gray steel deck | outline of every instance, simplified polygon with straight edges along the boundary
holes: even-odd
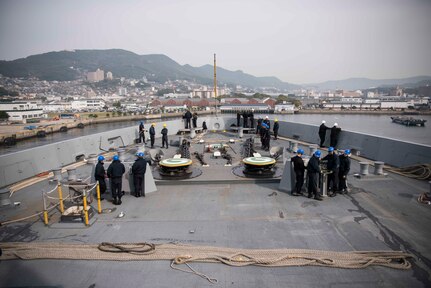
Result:
[[[224,167],[225,159],[213,160],[220,164],[203,169],[203,175],[195,179],[198,183],[191,185],[177,181],[176,185],[158,185],[158,191],[139,199],[126,195],[122,205],[114,213],[96,215],[97,221],[89,228],[63,228],[45,227],[40,220],[17,223],[0,228],[0,242],[21,241],[25,242],[40,241],[83,243],[114,242],[146,242],[162,243],[174,241],[195,245],[204,245],[245,248],[296,248],[340,251],[363,250],[401,250],[414,254],[413,269],[405,271],[379,267],[354,270],[314,267],[296,267],[268,268],[251,266],[239,268],[217,264],[191,263],[194,269],[218,280],[218,284],[211,284],[198,276],[171,269],[169,261],[127,262],[57,260],[0,261],[0,287],[42,286],[47,287],[318,287],[430,287],[431,257],[431,206],[417,203],[416,198],[420,193],[430,191],[428,182],[414,180],[391,174],[387,177],[349,178],[351,193],[319,202],[305,197],[297,197],[278,191],[278,183],[265,183],[223,182],[223,178],[233,167]],[[45,181],[14,193],[13,201],[22,201],[21,207],[0,210],[0,221],[40,211],[42,189],[49,190]],[[217,177],[223,175],[219,184],[208,184],[208,179]],[[352,161],[351,174],[359,171],[359,163]],[[127,214],[124,218],[115,218],[121,210]],[[103,208],[114,206],[105,199]],[[79,170],[85,175],[89,171]]]

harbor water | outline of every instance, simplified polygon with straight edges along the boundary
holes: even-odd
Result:
[[[427,115],[415,115],[414,118],[421,118],[427,120],[425,127],[408,127],[398,124],[392,122],[390,116],[386,115],[357,115],[335,114],[295,114],[291,115],[269,115],[271,119],[277,118],[281,121],[296,122],[319,126],[324,119],[328,127],[332,127],[336,122],[342,130],[346,130],[401,140],[414,143],[429,145],[431,146],[431,116]],[[31,148],[78,137],[128,127],[135,126],[138,130],[139,121],[125,121],[127,122],[106,123],[87,126],[83,129],[72,129],[67,131],[67,133],[56,133],[47,135],[45,138],[34,138],[21,141],[14,146],[8,147],[4,146],[0,146],[0,154],[7,154]],[[145,122],[147,130],[149,128],[150,122]],[[259,116],[265,117],[259,114],[254,116],[256,120]],[[150,121],[158,122],[162,120],[159,119]],[[198,126],[202,123],[198,120]],[[231,117],[236,117],[233,113]]]

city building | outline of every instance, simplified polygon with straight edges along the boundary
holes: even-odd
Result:
[[[113,76],[112,72],[108,71],[106,77],[107,80],[113,80]]]
[[[103,100],[99,99],[82,99],[80,100],[75,100],[71,102],[71,106],[72,110],[80,111],[87,110],[89,111],[102,110],[104,106],[105,108],[105,103]]]
[[[38,104],[38,108],[40,108],[45,112],[59,112],[70,111],[72,108],[71,102],[60,102],[55,101],[48,103],[44,103]]]
[[[282,104],[276,104],[274,107],[274,112],[277,113],[294,113],[294,109],[295,107],[293,103],[284,103]]]
[[[18,102],[2,103],[0,105],[0,111],[6,112],[9,116],[8,121],[13,122],[17,122],[26,123],[28,119],[32,119],[45,118],[46,116],[42,109],[38,108],[37,102],[24,102],[16,101]]]
[[[87,76],[87,81],[90,82],[96,82],[103,81],[104,79],[104,71],[99,69],[98,69],[94,72],[88,72],[86,76]]]

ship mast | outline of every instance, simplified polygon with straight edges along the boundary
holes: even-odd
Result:
[[[217,117],[217,88],[216,71],[216,55],[214,52],[214,91],[215,107],[215,113]]]

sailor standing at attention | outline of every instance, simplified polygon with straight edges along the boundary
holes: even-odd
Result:
[[[325,125],[326,121],[324,120],[322,120],[322,124],[320,125],[318,134],[319,134],[320,141],[320,145],[318,146],[323,147],[325,146],[323,146],[325,141],[326,135],[326,130],[330,129]]]
[[[314,195],[314,199],[317,200],[322,201],[323,199],[320,195],[318,191],[318,180],[320,172],[320,159],[321,153],[318,149],[310,159],[307,166],[308,188],[308,198],[312,198]]]
[[[278,119],[275,119],[274,122],[273,131],[274,135],[274,139],[277,140],[278,138],[278,134],[279,126]]]
[[[164,124],[163,125],[163,129],[161,130],[162,138],[162,149],[163,147],[164,149],[166,144],[166,149],[168,149],[169,145],[168,147],[168,129],[165,127],[168,125]]]
[[[191,123],[192,113],[188,110],[187,110],[184,115],[183,117],[185,120],[185,129],[191,129]]]
[[[345,194],[348,192],[347,185],[347,176],[350,170],[350,160],[349,158],[351,153],[349,149],[346,149],[343,154],[339,156],[340,165],[339,172],[339,189],[341,194]]]
[[[105,179],[106,177],[106,173],[104,167],[104,160],[105,160],[104,156],[100,155],[98,158],[98,162],[95,167],[95,172],[94,174],[95,180],[99,182],[100,192],[101,195],[105,193],[107,188],[106,185]],[[101,200],[104,200],[104,198],[101,198]]]
[[[330,138],[330,146],[336,148],[338,143],[339,135],[341,131],[341,128],[339,128],[337,123],[334,123],[334,125],[331,129]]]
[[[303,195],[301,191],[304,181],[305,167],[304,162],[302,158],[303,153],[304,155],[304,150],[300,149],[297,150],[297,155],[291,158],[291,160],[294,165],[294,170],[296,179],[295,184],[295,189],[296,190],[292,191],[292,196],[298,196]]]
[[[144,142],[142,143],[146,144],[145,133],[144,134],[145,130],[143,121],[141,121],[139,127],[139,143],[140,143]]]
[[[198,116],[197,112],[194,112],[192,118],[192,120],[193,128],[197,128],[197,122]]]
[[[152,123],[150,128],[149,131],[150,136],[151,148],[154,148],[155,136],[155,123]]]
[[[122,194],[123,196],[122,189],[122,177],[125,172],[125,166],[120,162],[118,154],[113,157],[113,161],[109,166],[107,172],[107,174],[111,181],[111,190],[113,202],[114,205],[121,205],[122,201],[121,200]]]
[[[337,155],[335,150],[332,146],[328,148],[328,154],[321,160],[326,160],[327,162],[327,169],[332,172],[328,176],[328,191],[331,192],[329,195],[331,197],[335,197],[338,190],[338,185],[339,175],[338,177],[340,163],[338,155]]]
[[[145,153],[141,152],[140,152],[136,154],[138,158],[137,158],[132,166],[132,170],[134,187],[135,197],[141,197],[141,196],[145,197],[145,176],[147,165],[147,161],[143,158]]]

